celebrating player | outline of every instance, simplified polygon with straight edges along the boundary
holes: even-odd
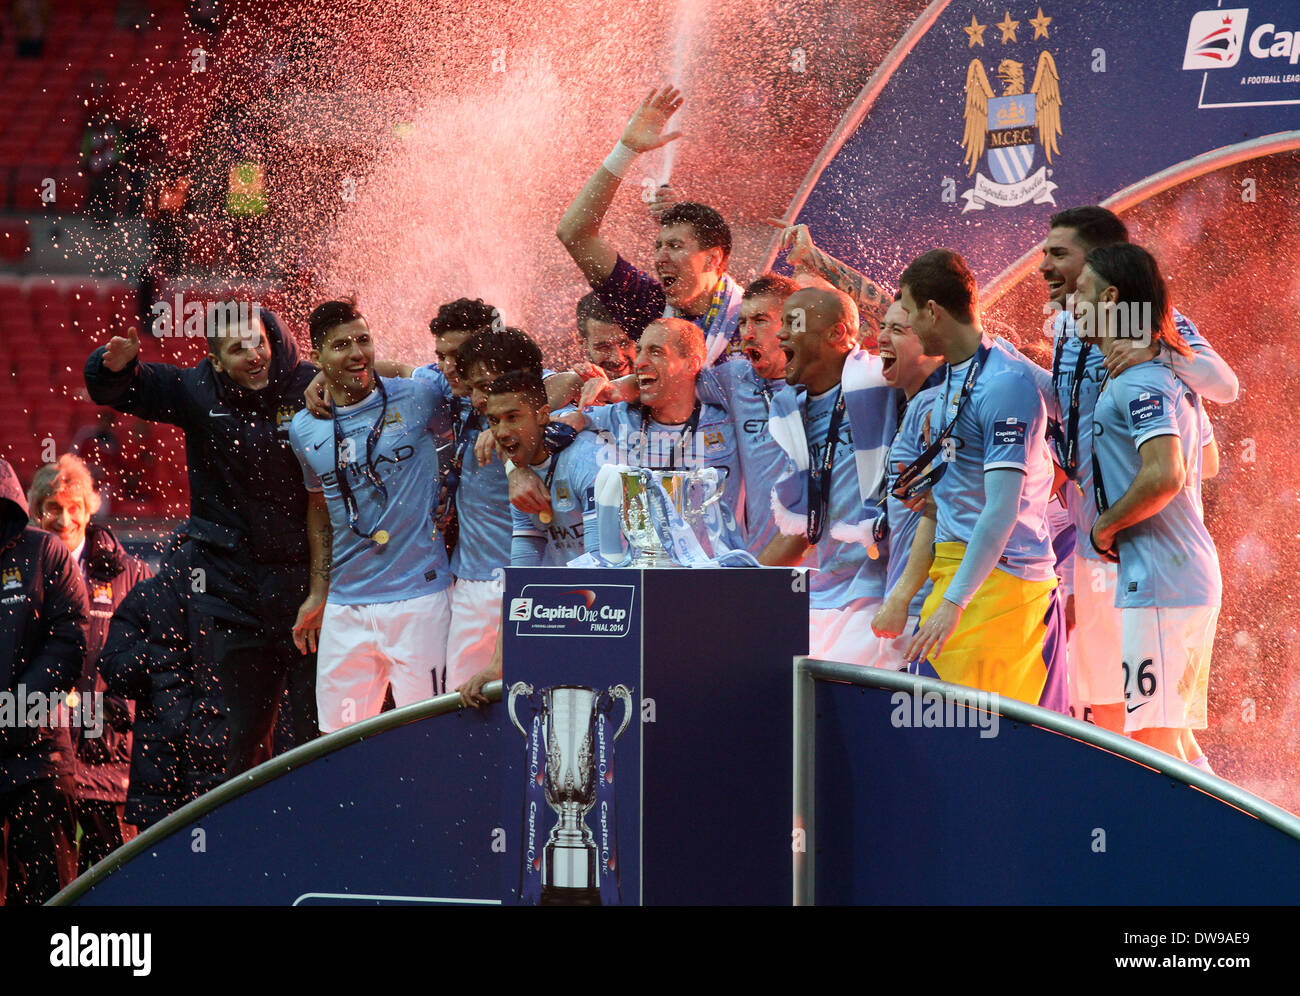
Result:
[[[304,404],[303,392],[317,371],[299,358],[296,345],[267,309],[250,314],[231,304],[214,306],[208,313],[208,360],[188,369],[137,360],[141,342],[135,328],[95,351],[87,360],[84,377],[92,401],[144,419],[176,425],[185,431],[191,507],[185,530],[195,548],[188,560],[195,574],[194,609],[202,619],[198,629],[208,635],[196,652],[218,673],[229,724],[228,777],[239,773],[269,757],[269,739],[287,681],[295,741],[301,743],[316,736],[315,660],[297,649],[288,624],[308,592],[307,496],[288,439],[289,420]]]
[[[1027,360],[983,335],[979,323],[977,285],[964,260],[952,250],[936,249],[914,259],[900,278],[901,301],[924,352],[947,359],[945,382],[930,411],[932,442],[900,476],[894,491],[909,499],[932,489],[937,515],[931,592],[922,609],[921,624],[905,653],[919,673],[1066,711],[1064,620],[1057,598],[1053,556],[1045,511],[1054,474],[1045,436],[1045,406]]]
[[[1072,314],[1063,310],[1053,320],[1052,392],[1048,395],[1049,413],[1060,427],[1052,433],[1058,462],[1073,483],[1067,483],[1063,492],[1076,529],[1073,594],[1067,604],[1067,618],[1073,618],[1076,633],[1087,633],[1087,639],[1072,638],[1071,697],[1098,725],[1119,733],[1125,728],[1124,691],[1113,662],[1121,656],[1120,616],[1116,608],[1117,575],[1114,563],[1101,558],[1088,541],[1088,533],[1097,517],[1092,482],[1092,427],[1096,402],[1109,376],[1135,360],[1145,362],[1147,353],[1128,340],[1116,340],[1108,355],[1079,339]],[[1122,221],[1109,210],[1091,204],[1053,214],[1039,269],[1048,287],[1050,309],[1064,308],[1085,265],[1086,254],[1094,249],[1128,242],[1128,232]],[[1162,348],[1156,358],[1170,365],[1176,376],[1203,397],[1225,404],[1237,398],[1237,377],[1187,319],[1174,310],[1173,319],[1182,338],[1194,351],[1190,357]],[[1203,405],[1199,409],[1206,446],[1205,466],[1217,466],[1217,449]]]
[[[823,659],[868,665],[880,664],[882,644],[871,632],[871,620],[885,592],[885,542],[873,532],[884,490],[887,446],[895,431],[897,414],[893,391],[884,380],[880,359],[857,347],[858,314],[855,303],[842,291],[806,287],[786,299],[779,338],[786,360],[785,376],[788,384],[802,389],[775,395],[769,427],[788,454],[787,472],[774,488],[774,509],[780,531],[760,554],[760,563],[773,566],[797,566],[811,550],[815,571],[810,580],[810,654]]]
[[[313,580],[310,602],[324,602],[320,631],[317,693],[322,730],[327,732],[379,713],[389,684],[398,707],[429,698],[444,689],[446,644],[450,615],[450,577],[445,548],[432,522],[439,480],[434,428],[443,399],[422,379],[388,379],[375,376],[373,337],[353,301],[330,301],[314,310],[309,320],[313,358],[326,376],[333,412],[328,422],[300,412],[291,425],[291,439],[311,495]],[[298,640],[310,641],[311,633],[298,633]],[[328,573],[327,592],[323,591],[322,573]]]
[[[628,169],[639,154],[660,147],[680,136],[681,132],[664,133],[668,120],[682,105],[680,92],[669,85],[650,94],[633,114],[617,145],[568,207],[558,225],[557,235],[615,321],[635,341],[651,323],[662,317],[681,317],[701,326],[707,340],[705,366],[719,358],[737,339],[741,287],[725,273],[732,245],[730,228],[715,209],[693,202],[678,202],[662,214],[654,252],[655,278],[635,268],[622,257],[600,233],[601,224]]]
[[[1165,365],[1152,361],[1161,346],[1190,359],[1192,352],[1176,330],[1164,281],[1154,258],[1145,250],[1127,243],[1092,250],[1078,279],[1075,312],[1080,336],[1109,357],[1122,336],[1138,342],[1140,359],[1109,379],[1096,405],[1093,422],[1094,490],[1099,516],[1090,531],[1090,544],[1102,557],[1119,560],[1116,604],[1120,610],[1125,732],[1144,743],[1208,768],[1191,731],[1205,728],[1208,675],[1222,589],[1217,552],[1201,517],[1200,470],[1203,441],[1198,399]],[[1146,327],[1142,308],[1152,321]]]
[[[598,553],[593,490],[603,447],[593,432],[580,432],[563,448],[552,454],[545,439],[545,428],[549,420],[549,405],[539,371],[514,368],[488,385],[486,411],[491,431],[506,458],[543,476],[554,512],[529,515],[514,508],[510,562],[512,566],[562,566],[586,552]],[[501,676],[501,641],[498,626],[495,631],[496,645],[490,663],[459,686],[463,702],[476,707],[487,702],[481,691],[484,684]]]
[[[593,291],[578,300],[577,309],[577,327],[587,361],[602,368],[608,378],[614,379],[631,374],[635,360],[636,346],[612,317]]]
[[[912,634],[931,587],[928,576],[935,530],[935,508],[931,497],[922,509],[910,509],[890,490],[886,505],[890,539],[885,599],[872,624],[874,634],[894,641],[888,653],[896,652],[902,665],[906,667],[904,636]],[[879,339],[884,380],[902,392],[904,409],[889,455],[890,482],[926,449],[934,399],[942,391],[942,381],[935,374],[943,364],[943,357],[926,355],[919,338],[911,328],[899,294],[886,313]]]

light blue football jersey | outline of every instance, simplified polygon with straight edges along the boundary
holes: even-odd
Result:
[[[686,431],[687,425],[665,425],[650,419],[642,407],[621,403],[589,408],[584,411],[588,426],[599,434],[603,447],[602,462],[652,469],[676,469],[685,470],[715,467],[725,471],[723,500],[732,514],[744,507],[744,483],[740,468],[735,434],[729,413],[717,404],[701,403],[699,421],[693,437]]]
[[[871,559],[866,546],[856,541],[841,541],[831,536],[833,524],[840,521],[858,521],[862,504],[850,419],[846,415],[841,421],[836,440],[824,532],[813,549],[813,560],[804,562],[817,569],[809,578],[810,607],[814,609],[839,609],[858,599],[882,600],[886,591],[886,575],[888,563],[888,541],[878,544],[878,559]],[[806,436],[809,448],[810,467],[816,469],[822,465],[834,408],[839,392],[838,387],[819,396],[806,398]]]
[[[697,383],[697,394],[702,401],[720,405],[729,411],[736,436],[741,474],[744,480],[744,536],[747,549],[757,556],[778,531],[771,505],[772,488],[785,471],[787,456],[767,429],[772,400],[778,393],[791,389],[783,378],[774,380],[760,378],[749,361],[742,356],[736,356],[701,373]]]
[[[1197,397],[1162,364],[1148,361],[1129,368],[1110,380],[1097,405],[1093,428],[1093,442],[1107,502],[1114,503],[1127,491],[1141,467],[1141,444],[1157,437],[1171,435],[1179,437],[1186,469],[1184,488],[1158,513],[1116,534],[1119,559],[1116,605],[1121,608],[1220,606],[1222,589],[1217,550],[1203,522],[1200,490],[1203,437]]]
[[[886,580],[886,595],[891,591],[905,570],[916,531],[922,516],[921,512],[911,510],[892,493],[897,480],[899,465],[908,466],[922,454],[938,431],[938,425],[931,429],[935,399],[943,392],[940,385],[919,390],[907,404],[899,430],[889,450],[887,511],[889,526],[889,556]],[[909,604],[909,615],[920,615],[921,608],[933,585],[928,578]]]
[[[996,567],[1030,582],[1054,579],[1054,560],[1046,517],[1053,476],[1052,462],[1045,436],[1046,408],[1027,359],[997,346],[985,335],[981,349],[988,348],[987,358],[977,377],[970,399],[960,407],[946,455],[947,469],[932,488],[937,507],[936,542],[958,542],[969,545],[985,503],[984,475],[987,470],[1010,468],[1025,473],[1015,524]],[[958,397],[972,359],[947,369],[944,386],[931,405],[931,432],[935,438],[956,412]]]
[[[1092,430],[1095,405],[1108,379],[1103,353],[1098,345],[1088,347],[1080,373],[1079,407],[1077,419],[1076,472],[1073,478],[1077,492],[1069,504],[1076,529],[1075,554],[1091,560],[1100,560],[1089,539],[1091,529],[1098,516],[1092,486]],[[1068,426],[1071,388],[1084,344],[1079,340],[1074,316],[1062,311],[1055,317],[1053,328],[1054,341],[1053,388],[1059,414],[1052,414],[1059,419],[1064,433]],[[1175,311],[1174,318],[1176,328],[1191,348],[1198,352],[1211,351],[1211,346],[1189,319]],[[1210,420],[1203,405],[1198,405],[1199,418],[1206,445],[1213,436]]]
[[[599,553],[594,496],[595,479],[600,468],[603,446],[594,432],[585,431],[578,434],[568,447],[533,468],[544,479],[551,477],[552,520],[544,524],[537,515],[524,513],[510,505],[513,522],[511,566],[563,566],[586,553]]]
[[[416,379],[379,379],[388,395],[386,407],[378,388],[357,404],[336,409],[335,417],[344,442],[338,455],[359,509],[358,529],[368,536],[379,530],[387,531],[389,542],[377,546],[350,529],[336,472],[335,422],[313,417],[305,408],[294,417],[290,427],[290,441],[303,467],[306,489],[326,495],[333,531],[331,580],[328,602],[340,605],[377,604],[412,599],[447,589],[451,579],[443,539],[435,534],[431,515],[439,487],[436,427],[442,401],[434,387]],[[369,434],[382,416],[383,426],[372,452],[371,463],[388,493],[386,503],[364,470]]]

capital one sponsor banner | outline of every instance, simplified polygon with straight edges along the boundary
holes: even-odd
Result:
[[[511,725],[502,745],[501,810],[508,841],[501,890],[503,902],[530,905],[609,905],[641,903],[640,867],[641,663],[640,572],[541,568],[508,570],[503,633],[503,701]]]
[[[809,225],[819,246],[891,285],[908,262],[924,250],[943,244],[964,254],[983,284],[1044,238],[1050,214],[1063,208],[1102,201],[1122,189],[1205,152],[1278,132],[1300,129],[1300,5],[1279,0],[1251,7],[1213,8],[1203,0],[1124,5],[1113,0],[1008,4],[1002,1],[949,3],[916,41],[865,114],[817,178],[796,219]]]

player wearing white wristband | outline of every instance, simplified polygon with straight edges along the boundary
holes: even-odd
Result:
[[[634,268],[600,233],[601,225],[624,177],[637,155],[658,148],[681,136],[680,132],[664,133],[669,119],[682,105],[681,93],[669,85],[650,94],[632,115],[618,144],[574,199],[557,225],[557,235],[615,321],[634,342],[651,322],[664,317],[681,317],[698,325],[706,336],[706,367],[727,352],[737,350],[741,287],[726,272],[732,242],[730,228],[715,209],[693,202],[678,202],[658,216],[661,228],[654,247],[655,276]]]

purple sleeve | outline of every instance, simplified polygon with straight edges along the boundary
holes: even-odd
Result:
[[[662,286],[652,276],[635,268],[620,255],[610,276],[599,285],[593,288],[598,298],[606,307],[615,321],[632,340],[638,340],[647,325],[663,316],[666,300]]]

